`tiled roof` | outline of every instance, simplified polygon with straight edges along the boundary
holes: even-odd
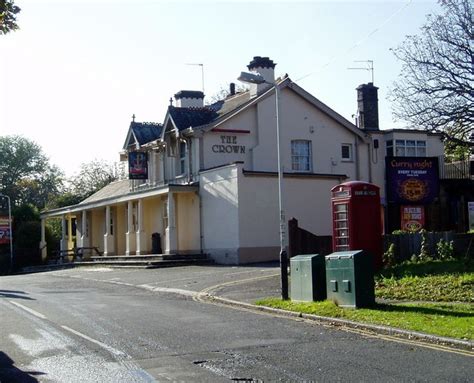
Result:
[[[126,180],[121,180],[113,182],[107,185],[98,191],[81,202],[79,204],[85,204],[111,198],[120,196],[125,195],[129,193],[129,179],[124,179]]]
[[[238,108],[246,103],[250,101],[250,92],[246,91],[248,92],[238,93],[233,96],[229,96],[225,99],[208,106],[210,109],[215,110],[219,117],[224,115]]]
[[[218,114],[212,109],[207,107],[197,108],[189,108],[169,106],[169,112],[176,126],[180,131],[186,129],[190,127],[195,127],[208,124],[212,121],[217,118]]]
[[[190,108],[169,106],[169,113],[177,127],[180,131],[191,127],[196,128],[210,123],[222,116],[236,109],[250,101],[249,91],[231,96],[207,106],[199,108],[192,107]]]
[[[162,124],[156,123],[146,122],[140,123],[132,121],[130,126],[139,144],[142,145],[159,138],[161,134],[162,130]]]

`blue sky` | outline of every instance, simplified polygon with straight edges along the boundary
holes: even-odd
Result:
[[[254,56],[268,56],[277,63],[275,70],[276,76],[288,73],[291,79],[349,120],[356,111],[356,86],[371,81],[370,71],[346,69],[365,65],[354,60],[374,60],[375,85],[379,87],[380,122],[383,130],[403,126],[392,121],[390,105],[386,98],[389,88],[400,72],[400,64],[389,50],[404,41],[406,35],[419,33],[427,14],[439,11],[438,2],[417,0],[391,1],[251,1],[65,0],[59,1],[15,0],[22,10],[18,18],[21,30],[0,38],[0,70],[3,77],[0,89],[0,134],[19,134],[38,142],[53,163],[72,176],[81,163],[96,159],[117,162],[133,113],[138,121],[162,122],[170,98],[181,89],[201,90],[201,68],[185,63],[204,63],[204,94],[211,96],[237,78]]]

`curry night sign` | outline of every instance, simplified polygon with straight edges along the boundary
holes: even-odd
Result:
[[[438,159],[435,157],[386,157],[386,164],[387,196],[389,202],[401,204],[424,204],[431,203],[438,195]]]

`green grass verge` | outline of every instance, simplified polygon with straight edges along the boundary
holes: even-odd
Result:
[[[383,325],[441,336],[473,341],[474,333],[474,306],[470,304],[426,303],[411,304],[407,303],[387,304],[379,304],[369,309],[343,309],[328,301],[320,302],[300,302],[284,301],[275,297],[257,301],[256,304],[266,306],[304,313],[328,317],[340,318],[372,324]]]
[[[443,261],[429,261],[421,263],[415,263],[407,262],[382,271],[375,279],[376,297],[385,299],[442,302],[463,302],[470,303],[474,302],[474,262],[466,262],[462,260],[452,260]]]

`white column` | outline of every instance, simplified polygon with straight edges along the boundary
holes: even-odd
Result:
[[[133,224],[133,203],[132,201],[128,201],[127,206],[127,222],[126,243],[126,254],[127,256],[132,255],[135,250],[135,239],[136,235],[134,231]]]
[[[62,234],[60,242],[60,250],[63,251],[67,250],[67,244],[68,240],[66,234],[66,219],[65,215],[62,215],[61,218],[61,230]]]
[[[87,213],[84,209],[84,211],[82,211],[81,228],[81,246],[84,247],[89,247],[89,237],[88,232],[87,217]]]
[[[138,203],[137,220],[138,226],[136,234],[136,255],[142,255],[146,253],[147,252],[146,245],[146,234],[144,226],[143,200],[139,198]]]
[[[114,246],[113,236],[110,229],[111,229],[111,208],[108,204],[108,206],[106,206],[105,219],[105,223],[104,244],[104,256],[108,256],[113,255],[114,251]]]
[[[72,223],[72,218],[69,214],[67,217],[67,233],[68,231],[67,240],[67,248],[68,250],[72,249],[74,245],[73,242]]]
[[[175,219],[175,208],[174,193],[168,192],[168,209],[167,213],[168,217],[168,226],[165,231],[166,235],[166,243],[165,252],[169,254],[177,252],[177,237]]]
[[[41,237],[40,244],[41,256],[43,263],[47,257],[47,246],[45,236],[46,229],[45,228],[45,224],[46,220],[44,219],[45,218],[41,219]]]

